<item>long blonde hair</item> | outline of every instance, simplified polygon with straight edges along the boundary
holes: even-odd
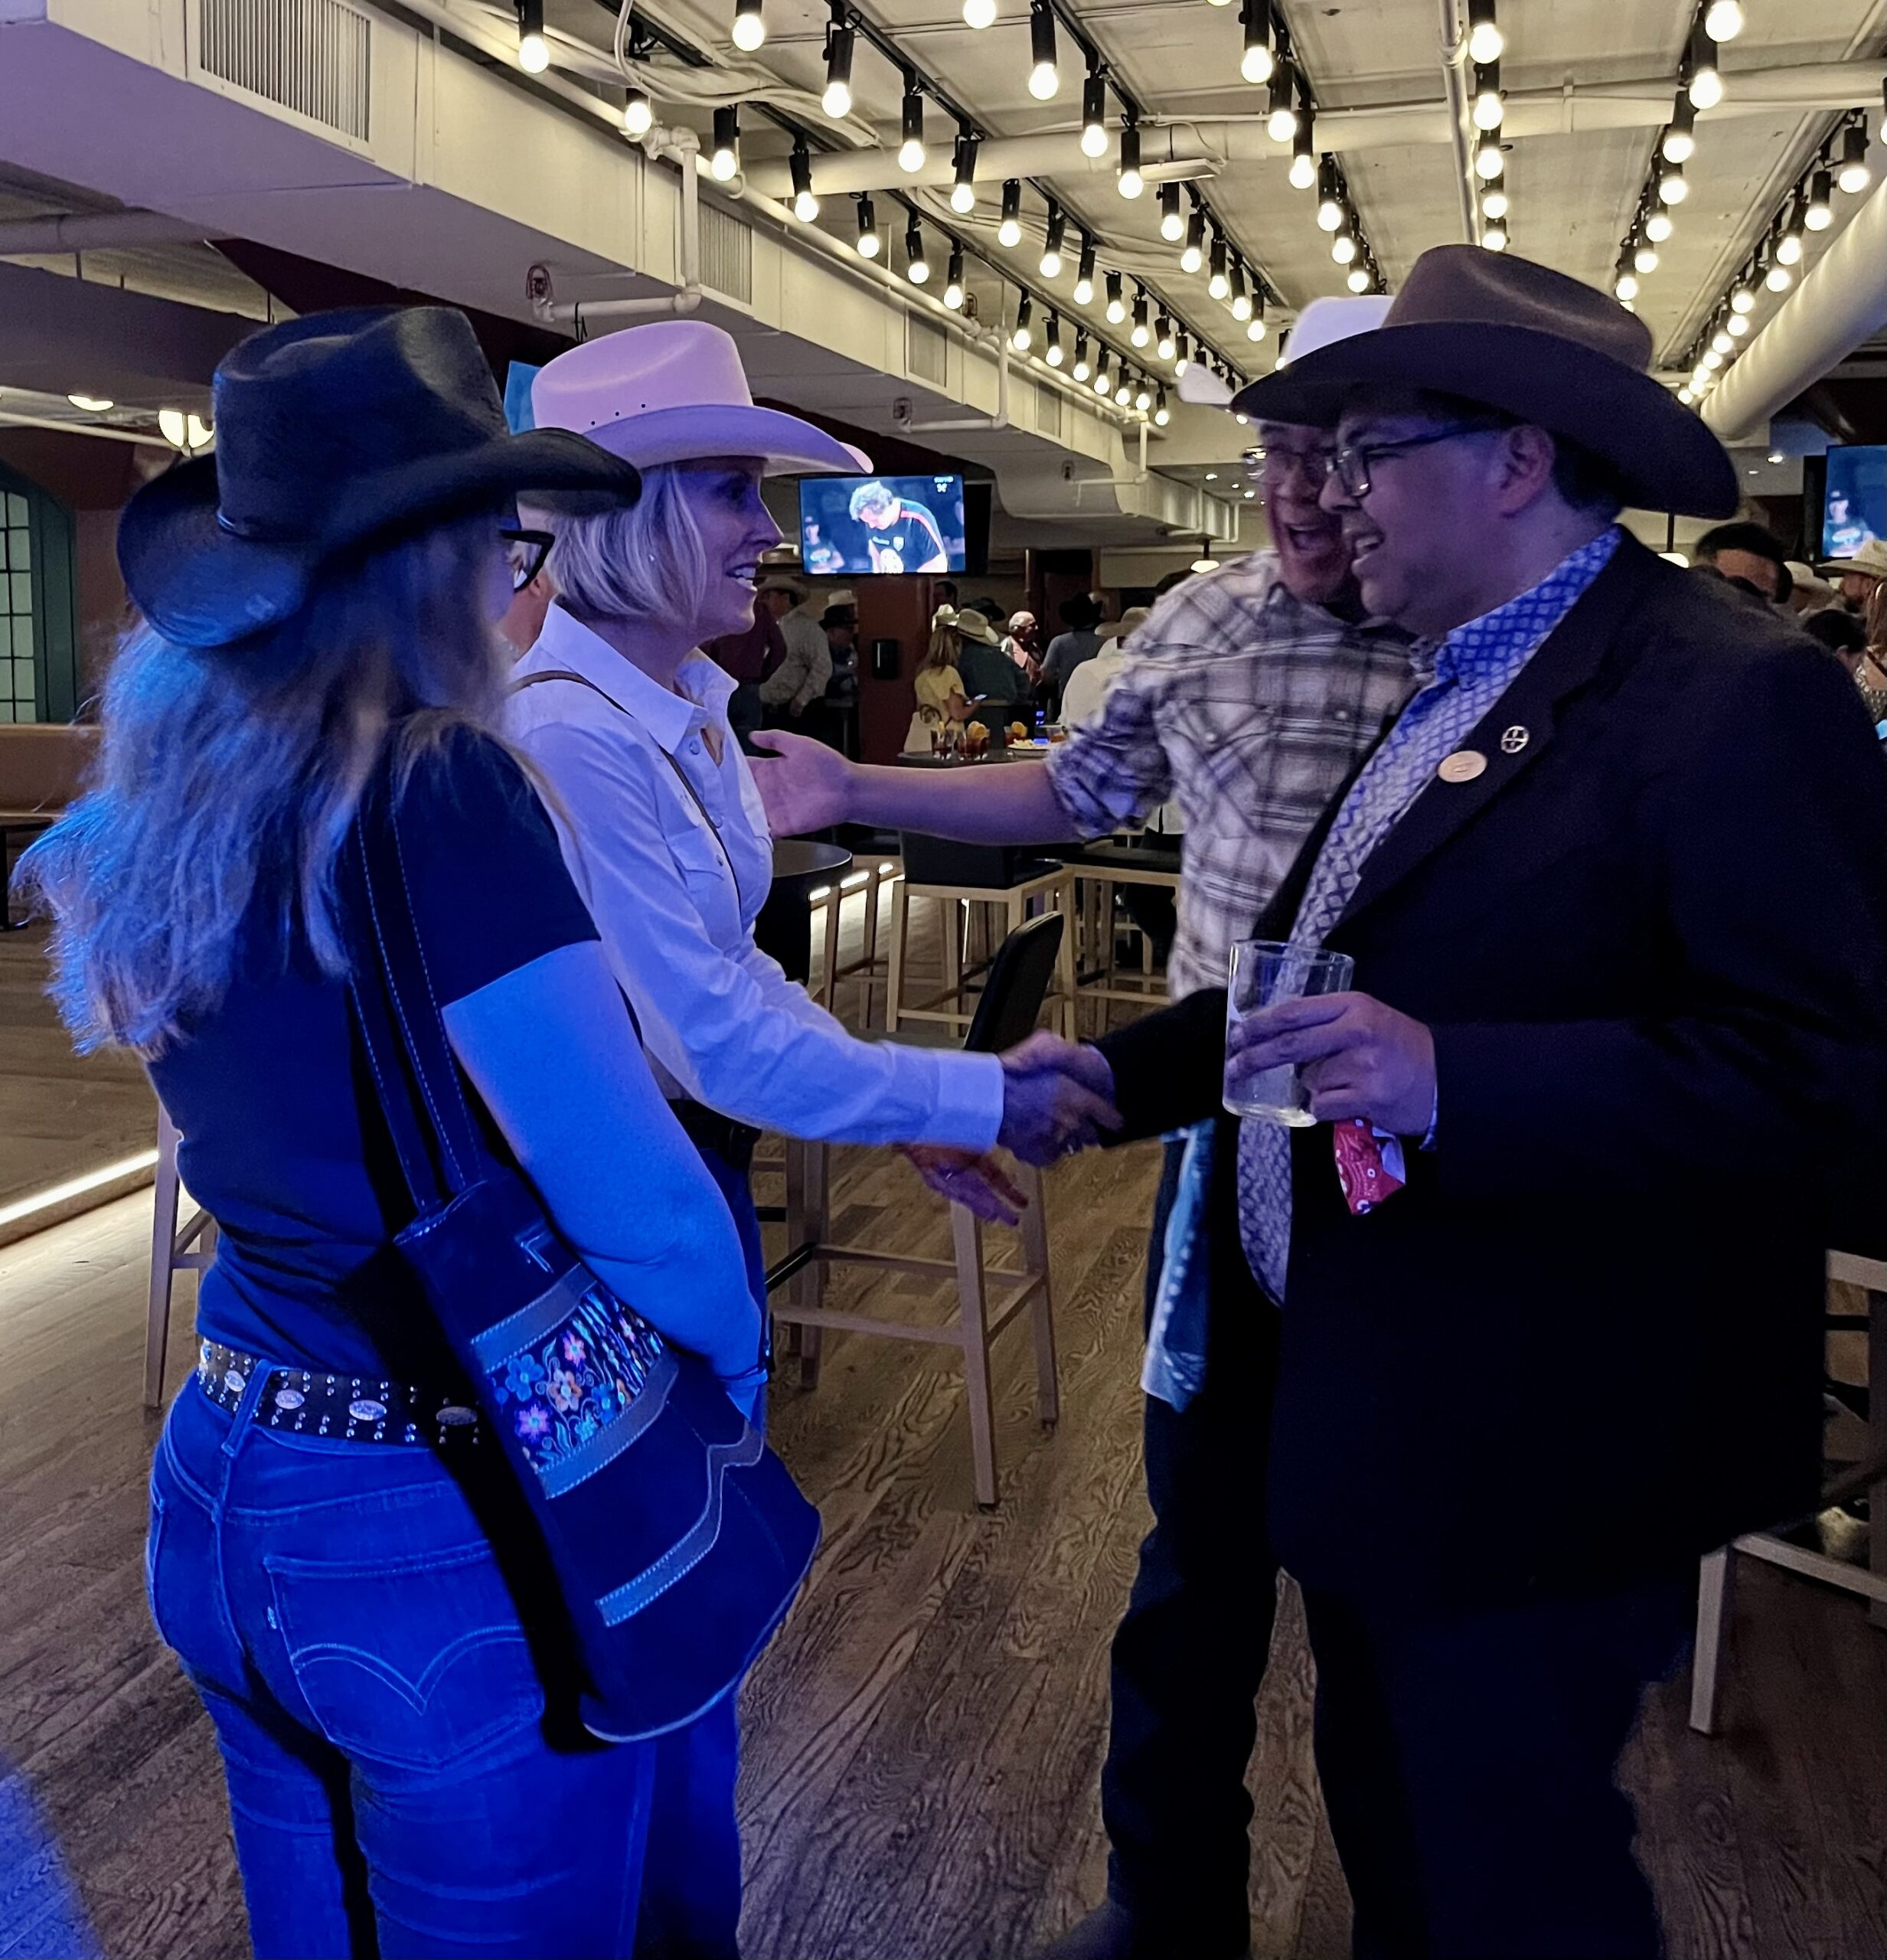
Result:
[[[102,752],[87,794],[21,857],[18,881],[30,900],[52,916],[52,995],[81,1050],[116,1044],[153,1058],[220,1001],[241,958],[265,953],[284,965],[300,939],[325,973],[344,973],[348,962],[335,912],[335,864],[365,786],[397,731],[401,774],[451,727],[492,727],[501,710],[511,659],[486,612],[484,580],[498,545],[495,517],[486,514],[403,540],[341,566],[320,580],[299,613],[276,628],[230,647],[201,651],[178,647],[145,623],[132,629],[115,661],[103,696]]]
[[[921,671],[940,671],[955,666],[961,650],[961,638],[955,626],[934,626]]]
[[[1863,609],[1863,622],[1869,647],[1876,655],[1887,658],[1887,578],[1876,581]]]

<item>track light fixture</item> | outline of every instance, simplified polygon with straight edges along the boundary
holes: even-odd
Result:
[[[1667,158],[1660,170],[1657,187],[1658,197],[1666,206],[1676,206],[1687,198],[1689,189],[1687,178],[1681,165],[1672,163]]]
[[[1180,209],[1180,187],[1177,181],[1168,181],[1160,187],[1161,220],[1160,230],[1162,238],[1169,243],[1178,243],[1183,237],[1185,221]]]
[[[1092,302],[1094,296],[1097,245],[1092,235],[1085,232],[1082,235],[1073,294],[1076,303],[1085,305]]]
[[[1332,239],[1331,256],[1337,263],[1347,266],[1354,262],[1358,255],[1359,246],[1353,231],[1347,227],[1339,230]]]
[[[1485,181],[1501,175],[1505,166],[1499,129],[1483,132],[1476,149],[1474,160],[1477,175]]]
[[[1864,116],[1849,121],[1843,134],[1841,158],[1836,176],[1837,186],[1845,193],[1856,196],[1866,189],[1872,176],[1868,158],[1868,129]]]
[[[1495,220],[1505,220],[1509,212],[1509,201],[1503,174],[1487,181],[1481,195],[1481,209],[1484,217]]]
[[[1654,244],[1661,244],[1668,240],[1675,228],[1669,211],[1654,204],[1646,214],[1642,221],[1644,234]]]
[[[1112,386],[1108,365],[1108,351],[1104,346],[1099,351],[1093,377],[1093,389],[1097,396],[1105,397],[1111,393]]]
[[[1083,155],[1096,159],[1105,155],[1108,143],[1106,122],[1106,87],[1103,70],[1099,65],[1089,67],[1084,82],[1082,120],[1080,145]]]
[[[1032,302],[1026,293],[1018,299],[1015,322],[1010,338],[1010,345],[1017,351],[1027,352],[1032,343],[1033,335],[1031,326]]]
[[[1138,411],[1144,414],[1151,408],[1153,402],[1153,391],[1144,376],[1137,377],[1134,395],[1134,406]]]
[[[1280,144],[1291,143],[1298,132],[1298,120],[1294,104],[1296,91],[1294,67],[1287,58],[1281,58],[1268,84],[1267,132],[1272,141]],[[1286,39],[1281,22],[1278,33],[1281,50],[1285,45]]]
[[[1157,388],[1152,419],[1156,426],[1164,427],[1169,425],[1171,417],[1166,388],[1163,384]]]
[[[1827,230],[1832,225],[1833,214],[1832,202],[1833,183],[1830,171],[1825,167],[1817,169],[1812,176],[1807,206],[1804,215],[1807,230],[1817,232]]]
[[[1230,309],[1235,318],[1243,322],[1251,317],[1252,306],[1246,286],[1245,271],[1242,258],[1234,256],[1230,273]]]
[[[1469,0],[1468,13],[1469,29],[1467,50],[1470,60],[1483,66],[1499,61],[1504,51],[1504,38],[1497,23],[1494,0]]]
[[[1472,114],[1475,126],[1484,132],[1499,129],[1503,119],[1504,107],[1498,62],[1477,65],[1474,75],[1474,93]]]
[[[1151,341],[1151,305],[1144,286],[1138,288],[1132,309],[1132,325],[1129,338],[1131,345],[1138,349],[1147,346]]]
[[[1177,345],[1173,364],[1176,379],[1183,377],[1191,364],[1192,346],[1190,335],[1182,329],[1177,336]]]
[[[966,215],[975,209],[977,201],[975,180],[980,138],[966,126],[961,128],[955,141],[954,180],[948,201],[953,211]]]
[[[1228,256],[1226,243],[1223,235],[1216,234],[1213,240],[1210,258],[1210,271],[1207,290],[1213,299],[1222,301],[1229,296]]]
[[[1050,368],[1058,368],[1063,365],[1065,356],[1060,338],[1060,327],[1059,316],[1052,312],[1048,315],[1045,327],[1045,359]]]
[[[543,0],[517,0],[518,39],[517,58],[520,68],[529,74],[543,74],[550,65],[550,54],[544,32]]]
[[[713,113],[713,136],[710,168],[712,176],[718,181],[727,181],[736,174],[739,166],[739,135],[738,106],[729,106],[716,109]]]
[[[1021,185],[1019,178],[1006,179],[1002,185],[1001,214],[997,233],[998,243],[1006,248],[1014,249],[1021,243],[1021,228],[1020,220]]]
[[[744,53],[755,52],[765,43],[766,29],[762,13],[762,0],[736,0],[731,36],[735,47]]]
[[[1756,303],[1755,281],[1752,275],[1746,274],[1739,279],[1729,293],[1729,303],[1733,312],[1738,316],[1745,316],[1752,312]]]
[[[1124,364],[1118,378],[1114,397],[1116,406],[1124,408],[1128,406],[1132,398],[1132,387]]]
[[[850,115],[853,104],[851,76],[856,36],[842,0],[833,0],[825,40],[826,80],[821,105],[828,116],[837,120]]]
[[[653,126],[654,118],[652,104],[647,93],[638,87],[631,87],[626,94],[622,112],[623,125],[626,133],[632,138],[638,138],[648,133]]]
[[[1072,377],[1078,383],[1086,383],[1089,380],[1092,371],[1089,354],[1089,339],[1086,332],[1079,332],[1076,336],[1073,361],[1071,369]]]
[[[1307,96],[1301,98],[1298,127],[1294,140],[1293,156],[1289,172],[1289,181],[1294,188],[1307,191],[1314,186],[1317,173],[1317,161],[1314,152],[1314,113]]]
[[[1059,204],[1053,200],[1049,202],[1044,247],[1038,264],[1043,277],[1050,279],[1058,278],[1063,268],[1063,250],[1066,223],[1066,214]]]
[[[914,210],[909,217],[905,239],[907,278],[911,283],[921,286],[927,283],[930,275],[930,269],[924,247],[920,219]]]
[[[1032,64],[1027,83],[1030,94],[1038,101],[1053,100],[1059,88],[1055,20],[1050,0],[1031,0],[1030,19]]]
[[[1240,72],[1245,82],[1260,86],[1271,80],[1276,64],[1271,41],[1271,9],[1268,0],[1243,0],[1242,15],[1243,44]]]
[[[1724,87],[1714,44],[1700,23],[1693,31],[1685,60],[1684,80],[1689,100],[1695,109],[1708,111],[1720,104],[1724,97]]]
[[[1197,274],[1204,263],[1206,218],[1203,207],[1195,202],[1188,216],[1185,243],[1180,255],[1181,270],[1189,275]]]
[[[1671,118],[1661,140],[1663,157],[1671,164],[1680,165],[1688,161],[1695,151],[1694,126],[1696,110],[1687,90],[1680,90],[1675,100]]]
[[[1123,277],[1118,270],[1109,270],[1105,276],[1105,317],[1111,324],[1119,325],[1126,317],[1126,306],[1123,295]]]
[[[945,286],[942,295],[944,304],[952,311],[959,310],[965,302],[965,260],[962,246],[953,243],[948,264]]]
[[[794,214],[802,222],[810,223],[817,218],[821,204],[812,188],[811,153],[803,137],[795,141],[790,159]]]
[[[1804,200],[1799,197],[1783,219],[1775,237],[1774,254],[1778,266],[1793,268],[1801,263],[1805,247]]]
[[[1327,154],[1322,158],[1319,168],[1318,185],[1319,202],[1315,219],[1319,228],[1327,233],[1334,233],[1342,224],[1343,214],[1340,178],[1336,159]]]
[[[1169,362],[1174,358],[1175,350],[1174,328],[1170,316],[1162,311],[1156,320],[1154,332],[1154,345],[1157,354],[1161,360]]]
[[[1141,172],[1141,133],[1137,122],[1130,118],[1123,125],[1120,138],[1117,186],[1121,197],[1130,200],[1139,198],[1144,187]]]
[[[923,168],[927,158],[925,132],[924,97],[916,72],[907,71],[902,106],[901,142],[897,158],[900,168],[908,174],[914,174]]]
[[[870,259],[877,258],[880,250],[881,243],[877,228],[874,210],[869,192],[858,194],[857,208],[857,249],[860,256]]]

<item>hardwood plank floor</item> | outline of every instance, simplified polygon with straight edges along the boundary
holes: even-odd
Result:
[[[993,1516],[975,1511],[957,1372],[932,1351],[856,1337],[831,1337],[820,1388],[775,1390],[774,1436],[827,1516],[827,1539],[811,1584],[748,1687],[741,1803],[749,1854],[746,1949],[758,1960],[896,1960],[1023,1955],[1086,1909],[1104,1879],[1095,1779],[1105,1741],[1107,1648],[1146,1519],[1138,1462],[1137,1305],[1144,1218],[1157,1161],[1141,1148],[1062,1166],[1050,1184],[1065,1413],[1052,1435],[1036,1425],[1027,1338],[1017,1329],[1001,1349],[997,1391],[1004,1504]],[[211,1960],[248,1951],[217,1759],[205,1717],[150,1628],[142,1593],[143,1480],[156,1425],[137,1409],[149,1197],[141,1195],[0,1251],[0,1762],[34,1805],[74,1882],[103,1952],[147,1960]],[[1746,1561],[1734,1620],[1725,1736],[1706,1741],[1686,1728],[1684,1680],[1654,1691],[1625,1766],[1676,1960],[1864,1960],[1887,1950],[1887,1644],[1858,1602]],[[1285,1588],[1251,1781],[1259,1814],[1252,1892],[1258,1954],[1322,1960],[1345,1950],[1348,1909],[1309,1759],[1311,1669],[1294,1596]],[[928,1253],[942,1251],[942,1213],[883,1153],[844,1153],[841,1229]],[[903,1280],[899,1312],[945,1312],[938,1289]],[[834,1289],[850,1305],[886,1282],[854,1269]],[[53,1951],[10,1939],[0,1901],[0,1955]],[[190,1344],[180,1332],[171,1374],[181,1380]]]

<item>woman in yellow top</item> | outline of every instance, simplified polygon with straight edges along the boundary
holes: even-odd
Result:
[[[960,644],[954,609],[945,605],[936,609],[929,649],[913,684],[917,705],[907,737],[906,750],[929,750],[930,730],[966,720],[971,708],[956,663]]]

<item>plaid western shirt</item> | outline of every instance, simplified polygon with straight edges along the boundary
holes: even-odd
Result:
[[[1276,554],[1265,551],[1189,580],[1170,594],[1131,638],[1125,665],[1097,718],[1051,753],[1047,763],[1059,800],[1082,836],[1105,835],[1171,799],[1184,818],[1177,933],[1167,975],[1174,998],[1225,982],[1231,943],[1248,936],[1326,806],[1410,691],[1412,670],[1406,635],[1383,622],[1347,622],[1323,607],[1296,599],[1281,581]]]

